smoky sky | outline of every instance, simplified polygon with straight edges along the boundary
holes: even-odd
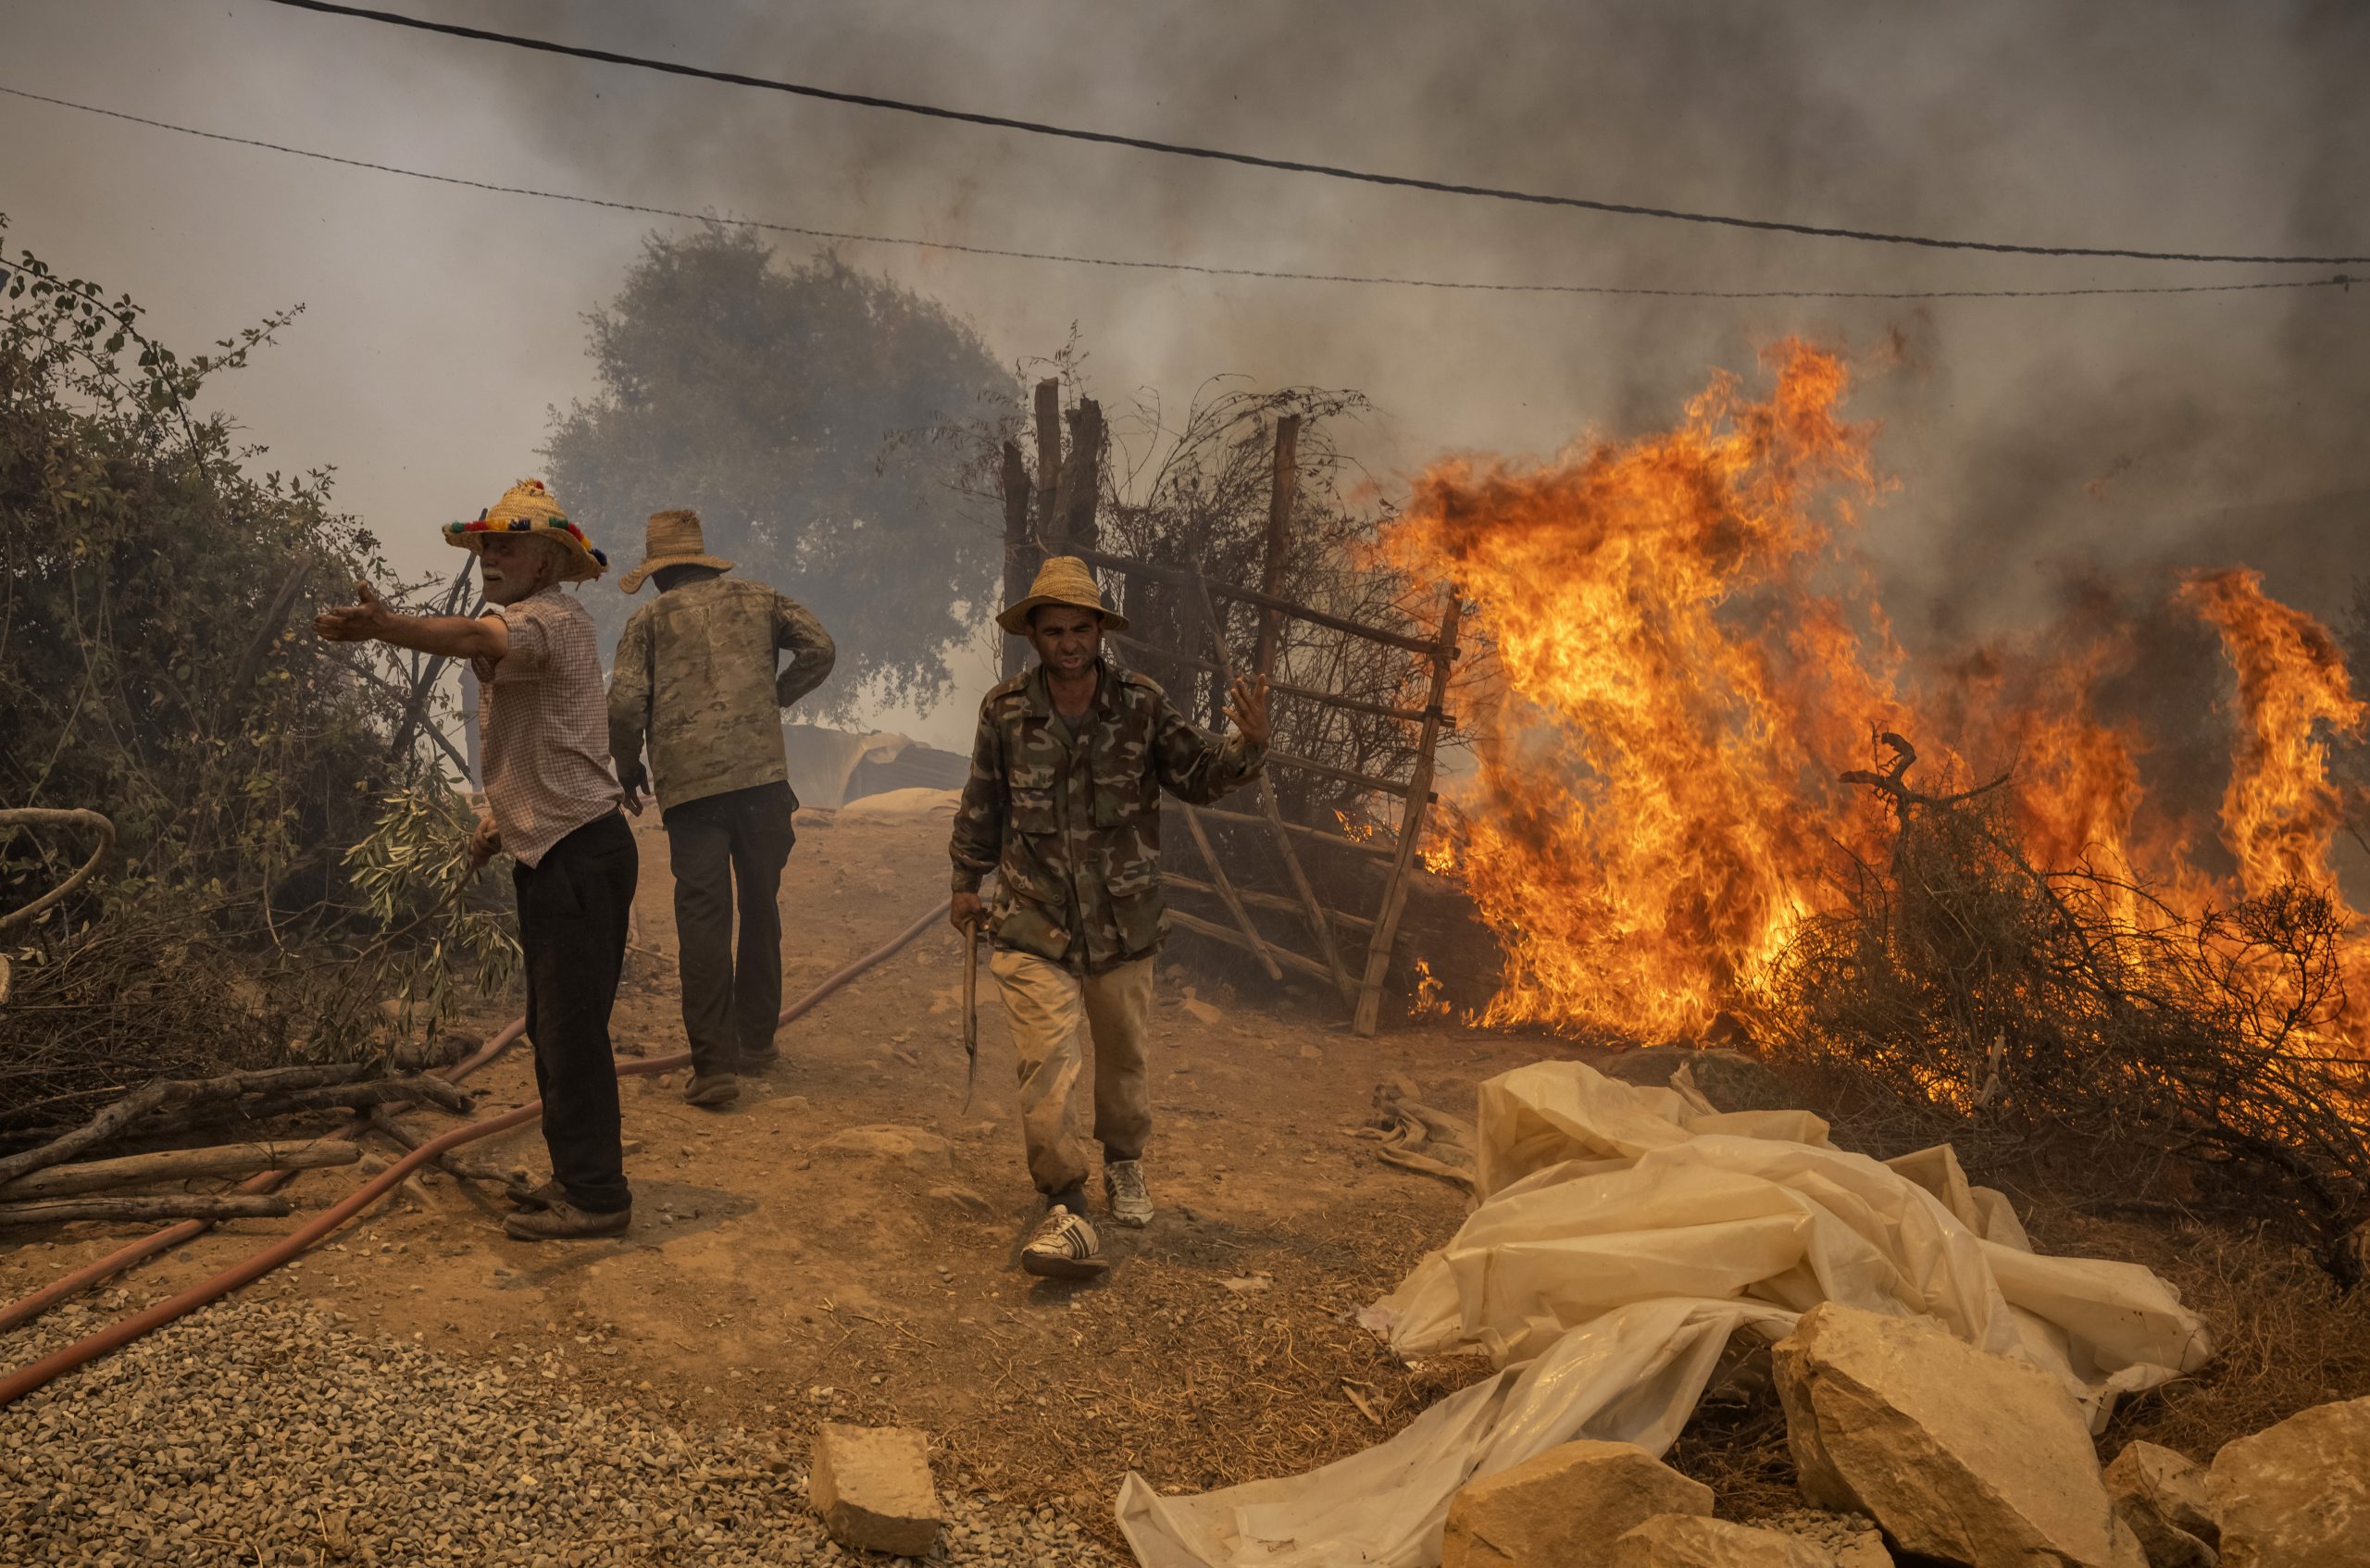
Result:
[[[1835,0],[1775,6],[1607,4],[978,5],[932,0],[823,6],[408,2],[414,13],[866,92],[1293,157],[1603,198],[1868,228],[2037,243],[2227,251],[2369,251],[2370,16],[2351,6],[2141,1],[1937,7]],[[1471,293],[1155,275],[847,243],[844,257],[945,302],[1016,366],[1080,336],[1090,393],[1180,406],[1212,375],[1362,389],[1380,412],[1341,441],[1385,488],[1447,451],[1545,457],[1575,439],[1665,426],[1716,366],[1750,373],[1763,346],[1794,333],[1853,350],[1865,374],[1849,411],[1883,423],[1877,455],[1900,486],[1865,518],[1906,641],[1983,631],[2052,606],[2066,562],[2134,574],[2238,560],[2264,566],[2276,589],[2326,614],[2364,563],[2370,289],[2040,301],[1724,302]],[[2333,271],[1998,257],[1758,234],[1391,191],[940,123],[405,32],[241,1],[0,0],[0,83],[343,156],[736,217],[1041,251],[1319,270],[1682,288],[2028,288],[2239,280]],[[148,303],[166,341],[197,344],[282,304],[308,305],[281,345],[221,392],[276,464],[340,467],[342,493],[412,570],[444,565],[430,530],[537,469],[550,408],[591,391],[580,315],[614,294],[655,219],[374,176],[0,98],[0,202],[17,244]],[[961,734],[961,701],[921,728]]]

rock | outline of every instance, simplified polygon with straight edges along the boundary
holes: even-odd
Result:
[[[1814,1510],[1797,1510],[1760,1519],[1761,1524],[1803,1539],[1830,1556],[1837,1568],[1894,1568],[1892,1558],[1873,1521],[1863,1515],[1825,1512]]]
[[[2209,1508],[2205,1468],[2176,1451],[2148,1442],[2128,1443],[2103,1474],[2115,1512],[2139,1541],[2152,1568],[2214,1568],[2218,1531]]]
[[[942,1167],[952,1164],[952,1145],[945,1138],[916,1127],[890,1125],[848,1128],[812,1146],[815,1154],[848,1158],[874,1158],[891,1160],[911,1165]]]
[[[981,1218],[992,1214],[993,1207],[984,1196],[970,1188],[953,1185],[942,1185],[930,1188],[928,1195],[934,1200],[946,1203],[969,1215]]]
[[[1667,1514],[1656,1516],[1619,1536],[1612,1544],[1608,1568],[1834,1568],[1834,1555],[1809,1542],[1785,1533],[1697,1515]]]
[[[1199,1022],[1206,1026],[1216,1026],[1223,1020],[1223,1014],[1219,1009],[1205,1002],[1191,997],[1182,999],[1179,1005],[1183,1011]]]
[[[2370,1568],[2370,1397],[2313,1407],[2249,1437],[2227,1443],[2216,1454],[2207,1475],[2211,1511],[2220,1529],[2221,1568]]]
[[[1871,1514],[1901,1550],[1979,1568],[2146,1568],[2141,1546],[2112,1509],[2084,1416],[2072,1397],[2050,1375],[2026,1363],[1986,1353],[1925,1318],[1896,1318],[1827,1302],[1804,1314],[1794,1333],[1775,1349],[1777,1380],[1802,1493],[1815,1506]]]
[[[868,1428],[823,1422],[817,1428],[810,1457],[809,1499],[831,1537],[842,1546],[913,1557],[929,1553],[936,1544],[942,1521],[923,1433],[910,1428]]]
[[[1450,1502],[1441,1548],[1441,1568],[1610,1568],[1614,1538],[1660,1514],[1710,1514],[1714,1500],[1711,1489],[1672,1470],[1633,1445],[1583,1440],[1560,1445],[1520,1464],[1467,1484]]]
[[[1696,1087],[1719,1112],[1792,1109],[1798,1098],[1777,1074],[1754,1058],[1728,1049],[1661,1046],[1617,1053],[1601,1068],[1607,1075],[1641,1087],[1664,1088],[1679,1067],[1690,1067]]]

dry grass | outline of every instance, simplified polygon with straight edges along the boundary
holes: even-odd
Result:
[[[2256,1232],[2194,1223],[2140,1223],[2043,1209],[2027,1215],[2037,1244],[2051,1251],[2122,1259],[2145,1264],[2174,1284],[2209,1324],[2217,1353],[2199,1374],[2124,1403],[2101,1442],[2102,1457],[2111,1457],[2127,1441],[2143,1438],[2208,1462],[2221,1446],[2319,1403],[2370,1396],[2370,1292],[2337,1286],[2309,1252]]]

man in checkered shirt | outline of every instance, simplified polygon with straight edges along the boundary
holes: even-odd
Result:
[[[470,844],[479,865],[499,852],[512,856],[528,998],[527,1034],[531,1040],[553,1179],[516,1190],[507,1232],[525,1240],[620,1235],[630,1224],[630,1194],[622,1167],[620,1110],[609,1030],[639,864],[634,840],[618,809],[624,798],[609,767],[606,709],[594,627],[589,613],[558,584],[596,579],[607,566],[538,480],[516,485],[476,522],[448,525],[446,541],[477,554],[489,612],[480,617],[405,616],[389,609],[366,582],[357,584],[358,603],[318,616],[318,633],[332,641],[371,641],[469,661],[484,691],[480,714],[487,808]]]

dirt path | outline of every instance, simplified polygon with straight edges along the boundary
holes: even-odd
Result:
[[[1437,1179],[1384,1167],[1354,1127],[1378,1081],[1404,1073],[1441,1106],[1466,1109],[1481,1078],[1559,1048],[1424,1029],[1358,1040],[1319,1006],[1282,1021],[1220,996],[1188,1003],[1179,976],[1162,976],[1155,1136],[1147,1162],[1161,1215],[1147,1233],[1101,1226],[1115,1270],[1093,1287],[1049,1287],[1017,1271],[1017,1247],[1037,1210],[1023,1165],[1002,1013],[984,981],[979,1105],[964,1118],[957,940],[929,935],[782,1032],[783,1062],[723,1114],[685,1107],[680,1076],[629,1081],[624,1104],[636,1225],[618,1241],[543,1247],[506,1239],[491,1207],[441,1176],[379,1209],[292,1270],[307,1292],[356,1323],[461,1357],[547,1356],[587,1393],[642,1399],[679,1417],[775,1429],[798,1455],[817,1418],[913,1424],[933,1434],[945,1462],[1017,1501],[1047,1503],[1107,1537],[1111,1492],[1130,1468],[1165,1488],[1191,1489],[1305,1468],[1378,1440],[1478,1366],[1401,1367],[1348,1320],[1462,1219],[1463,1192]],[[944,820],[889,823],[805,815],[784,882],[786,997],[796,996],[945,897]],[[620,1051],[680,1051],[666,839],[648,818],[641,826],[640,941],[616,1019]],[[144,1302],[246,1252],[275,1226],[231,1225],[122,1282],[129,1303]],[[120,1243],[120,1233],[88,1227],[0,1258],[0,1288],[13,1296]],[[517,1052],[475,1080],[489,1111],[532,1096],[529,1061]],[[531,1127],[471,1151],[490,1163],[543,1168],[540,1136]],[[332,1170],[306,1175],[292,1188],[304,1205],[331,1202],[358,1178]],[[875,1153],[834,1152],[833,1135],[885,1126]]]

